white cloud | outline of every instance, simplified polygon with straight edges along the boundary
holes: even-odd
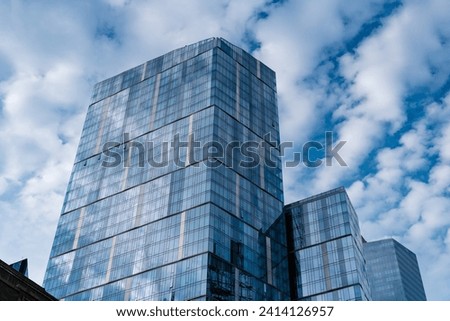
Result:
[[[268,18],[256,23],[255,34],[262,47],[256,52],[256,56],[277,71],[277,84],[279,99],[281,132],[282,140],[293,141],[300,146],[315,135],[323,136],[325,131],[334,129],[323,127],[323,119],[339,100],[345,100],[340,87],[332,83],[327,74],[333,67],[324,51],[336,56],[345,47],[345,43],[355,37],[364,23],[371,20],[381,9],[381,1],[343,3],[342,1],[332,1],[310,2],[293,1],[271,11]],[[285,198],[288,202],[334,187],[349,172],[349,168],[323,167],[319,170],[306,168],[286,169],[283,176],[287,193]],[[352,140],[352,148],[347,144],[342,148],[340,153],[351,169],[357,169],[363,155],[368,153],[374,133],[383,131],[379,125],[367,119],[356,117],[348,121],[347,127],[343,128],[340,139],[349,141],[357,129],[359,140]],[[314,175],[319,173],[313,181],[304,178]],[[322,129],[322,133],[317,132],[318,127]],[[312,83],[307,79],[314,78]]]

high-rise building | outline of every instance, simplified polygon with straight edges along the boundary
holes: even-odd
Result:
[[[88,110],[59,221],[44,281],[44,287],[57,298],[67,300],[369,300],[371,296],[366,272],[362,241],[357,216],[343,187],[287,205],[283,208],[283,199],[275,76],[273,71],[241,49],[220,38],[211,38],[173,51],[97,84]],[[419,288],[415,270],[407,271],[413,256],[395,245],[396,263],[407,293]],[[389,252],[367,248],[372,276],[382,267],[376,264]],[[383,277],[372,283],[372,291],[390,291],[383,284]],[[385,278],[384,283],[396,280]]]
[[[89,107],[59,221],[44,281],[45,288],[58,298],[66,300],[281,300],[289,298],[289,283],[287,275],[286,240],[284,226],[278,224],[283,205],[281,165],[278,147],[279,140],[275,72],[241,49],[220,38],[212,38],[173,51],[97,84]]]
[[[401,244],[393,239],[386,239],[382,240],[369,242],[363,244],[364,253],[367,264],[367,272],[373,300],[378,301],[426,301],[426,297],[419,268],[416,255]]]
[[[10,265],[13,269],[19,272],[25,276],[26,277],[28,277],[28,259],[23,259],[21,260],[16,262]]]
[[[351,204],[345,189],[341,187],[285,206],[284,211],[287,223],[290,273],[291,279],[291,299],[296,300],[314,301],[319,300],[332,300],[336,301],[353,300],[370,300],[370,294],[365,267],[365,261],[363,255],[362,240],[359,227],[358,218]]]

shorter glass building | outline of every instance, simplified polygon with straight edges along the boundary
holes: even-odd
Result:
[[[44,281],[44,287],[57,298],[63,300],[284,300],[370,300],[358,218],[343,187],[284,206],[276,82],[275,72],[240,48],[221,38],[210,38],[169,52],[103,81],[95,85],[66,193]]]
[[[393,239],[386,239],[377,241],[364,243],[363,246],[366,263],[367,272],[373,301],[426,301],[426,297],[417,260],[416,255],[411,251],[398,242]]]
[[[362,241],[357,217],[344,188],[341,187],[285,206],[284,211],[286,220],[288,237],[290,275],[291,281],[291,299],[296,300],[332,300],[336,301],[359,300],[370,300],[370,295],[365,268],[365,261],[363,256]]]

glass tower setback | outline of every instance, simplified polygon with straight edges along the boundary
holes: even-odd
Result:
[[[285,230],[278,225],[283,204],[275,76],[273,71],[241,49],[220,38],[211,38],[173,51],[97,84],[87,114],[57,229],[44,281],[44,287],[57,298],[68,300],[283,300],[289,298],[289,287]]]
[[[290,273],[291,281],[291,299],[296,300],[303,300],[307,301],[324,300],[342,301],[351,300],[370,300],[370,295],[364,261],[361,236],[357,216],[343,187],[341,187],[285,206],[284,211],[287,223]]]
[[[378,241],[368,242],[363,244],[364,253],[367,264],[367,272],[373,300],[380,301],[426,301],[426,297],[419,268],[416,255],[398,242],[393,239],[387,239]]]

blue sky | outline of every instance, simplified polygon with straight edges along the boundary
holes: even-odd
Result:
[[[346,187],[359,217],[363,235],[369,240],[392,236],[417,253],[427,295],[430,300],[450,300],[450,2],[446,0],[415,1],[266,1],[262,0],[232,1],[221,0],[161,1],[110,0],[98,1],[30,1],[12,0],[0,2],[0,212],[0,258],[10,263],[25,257],[30,260],[30,277],[41,284],[79,139],[93,84],[169,51],[211,36],[220,36],[246,49],[276,71],[282,141],[294,141],[297,148],[312,138],[323,142],[326,131],[333,131],[335,139],[347,142],[339,153],[349,166],[299,167],[284,169],[285,200],[289,202],[342,185]]]

